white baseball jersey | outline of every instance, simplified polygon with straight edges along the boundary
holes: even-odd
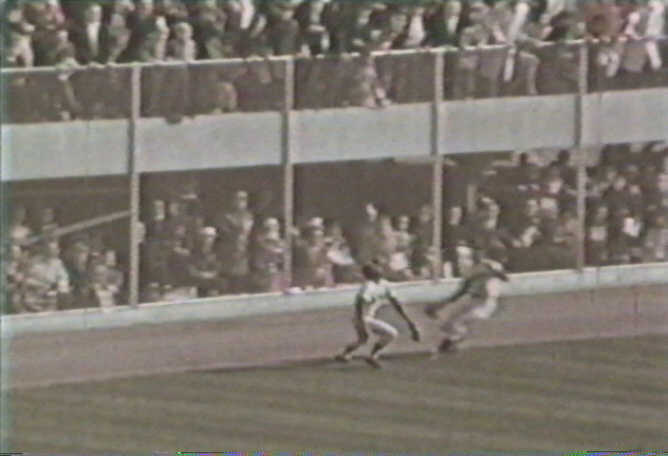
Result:
[[[389,286],[389,281],[381,280],[378,282],[368,281],[363,284],[357,293],[356,300],[357,305],[362,307],[361,316],[364,318],[374,318],[380,308],[388,304],[390,299],[397,299]]]

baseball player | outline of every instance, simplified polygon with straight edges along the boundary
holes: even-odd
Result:
[[[357,334],[358,340],[347,346],[342,353],[336,356],[337,361],[349,362],[354,352],[368,342],[370,332],[377,335],[378,339],[374,345],[369,356],[365,359],[367,363],[376,368],[382,368],[379,360],[380,352],[396,339],[398,335],[398,330],[386,322],[377,318],[376,315],[379,309],[387,304],[391,304],[407,323],[411,332],[411,336],[414,341],[420,341],[420,333],[416,325],[408,316],[400,303],[390,288],[388,282],[382,279],[379,266],[375,264],[363,266],[362,272],[366,280],[357,293],[355,300],[355,315],[353,321]]]
[[[438,319],[438,313],[447,305],[455,302],[468,295],[469,300],[464,306],[453,314],[442,326],[445,337],[436,349],[435,354],[442,353],[456,349],[457,345],[469,334],[469,326],[474,320],[488,319],[496,312],[503,282],[508,282],[508,278],[504,271],[503,260],[499,261],[500,257],[493,259],[481,252],[478,256],[478,262],[462,280],[457,290],[444,301],[427,307],[425,311],[427,315],[433,319]]]

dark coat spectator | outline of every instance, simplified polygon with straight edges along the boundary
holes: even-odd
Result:
[[[306,229],[304,236],[297,239],[295,243],[294,252],[294,262],[293,285],[302,288],[317,288],[330,287],[334,285],[334,280],[331,261],[328,257],[329,249],[324,236],[324,232],[322,228],[313,226]]]
[[[237,191],[234,197],[232,210],[222,214],[214,221],[220,237],[218,253],[222,263],[222,274],[229,279],[232,291],[237,292],[245,291],[247,278],[250,271],[250,253],[249,249],[251,232],[254,226],[254,216],[248,209],[248,193],[244,191]]]
[[[188,268],[191,282],[195,285],[197,289],[198,297],[206,297],[217,296],[224,292],[226,288],[224,279],[221,277],[222,265],[217,255],[214,247],[217,235],[215,227],[204,227],[201,232],[201,236],[199,242],[191,256]]]
[[[281,237],[280,232],[280,225],[277,219],[273,218],[269,218],[264,221],[260,232],[257,236],[253,245],[252,254],[251,288],[255,292],[280,292],[284,287],[284,282],[283,263],[285,251],[285,243]]]

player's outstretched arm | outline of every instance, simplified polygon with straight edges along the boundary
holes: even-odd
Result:
[[[419,329],[409,316],[406,313],[403,307],[399,301],[394,297],[390,297],[389,300],[393,306],[399,314],[407,323],[411,332],[411,338],[416,342],[420,340],[421,336]]]
[[[455,302],[465,295],[469,290],[471,286],[472,278],[462,279],[459,286],[454,293],[441,302],[433,304],[427,307],[425,311],[430,318],[436,318],[438,312],[444,308],[448,304]]]

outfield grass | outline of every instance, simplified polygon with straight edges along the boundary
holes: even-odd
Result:
[[[449,451],[522,451],[534,454],[539,451],[573,452],[577,450],[668,449],[668,336],[647,337],[466,350],[433,362],[423,358],[389,360],[384,371],[375,371],[361,364],[343,368],[332,365],[231,372],[190,373],[61,386],[11,393],[12,429],[10,441],[12,451],[51,453],[75,452],[79,454],[108,451],[136,454],[154,451],[200,450],[350,452],[429,452],[443,454]]]

